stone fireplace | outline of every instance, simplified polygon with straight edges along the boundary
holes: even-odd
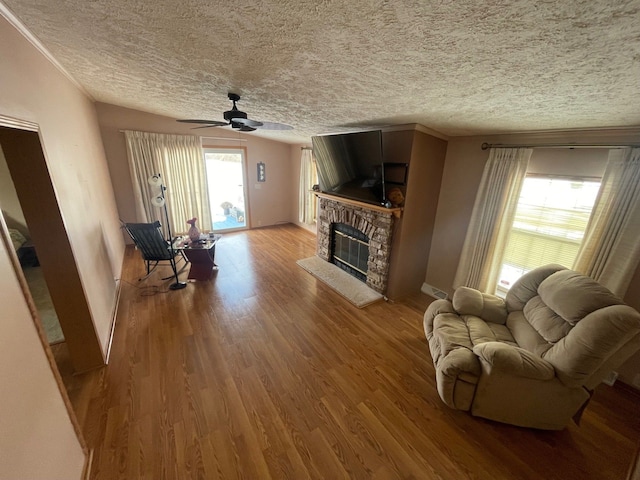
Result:
[[[334,237],[336,231],[343,231],[342,235],[355,238],[361,242],[365,236],[368,240],[368,256],[366,262],[366,270],[362,264],[356,269],[362,274],[351,272],[357,278],[361,279],[371,288],[380,293],[385,294],[387,287],[390,259],[392,235],[395,217],[392,211],[373,206],[369,209],[365,204],[358,202],[343,201],[338,197],[330,197],[323,195],[318,195],[319,207],[317,222],[317,256],[328,262],[333,262],[335,244]],[[356,235],[341,227],[336,229],[336,225],[345,225],[361,232],[362,236]]]

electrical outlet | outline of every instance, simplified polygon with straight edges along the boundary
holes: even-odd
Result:
[[[258,220],[257,224],[259,225],[257,226],[262,226],[262,220]]]

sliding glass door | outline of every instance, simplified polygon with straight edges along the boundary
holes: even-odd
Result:
[[[212,230],[217,231],[223,231],[247,228],[247,202],[245,184],[245,150],[241,148],[204,148],[204,156],[207,175],[208,190],[212,219]]]

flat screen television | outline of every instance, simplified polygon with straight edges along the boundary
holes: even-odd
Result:
[[[313,152],[316,159],[319,184],[319,188],[322,192],[372,204],[382,205],[386,203],[382,141],[382,134],[380,130],[312,137]]]

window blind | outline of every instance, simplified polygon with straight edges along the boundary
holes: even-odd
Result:
[[[551,263],[557,263],[571,268],[579,250],[601,182],[592,178],[585,179],[544,176],[528,176],[524,182],[518,203],[512,228],[505,250],[497,286],[499,290],[507,290],[520,276],[536,267]]]

